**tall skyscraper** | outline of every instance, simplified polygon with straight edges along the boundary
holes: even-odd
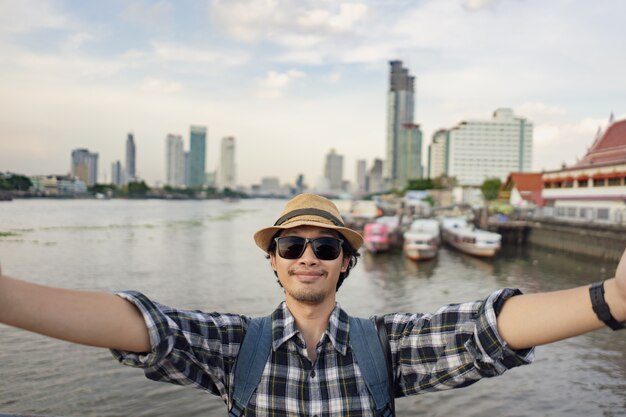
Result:
[[[524,118],[514,116],[513,110],[506,108],[501,108],[494,111],[492,119],[488,120],[473,120],[463,121],[449,131],[448,158],[448,175],[455,177],[460,185],[478,186],[482,184],[485,179],[495,177],[505,180],[510,172],[527,172],[531,170],[532,164],[533,124]]]
[[[134,140],[134,136],[132,133],[128,133],[127,137],[126,146],[126,182],[133,182],[137,180],[136,173],[136,149]]]
[[[234,190],[236,186],[236,174],[235,151],[235,137],[223,137],[221,143],[220,162],[218,178],[218,183],[220,188],[224,189],[228,188]]]
[[[89,186],[93,185],[97,183],[98,165],[98,153],[91,153],[88,149],[82,148],[72,150],[71,159],[71,174],[82,181]]]
[[[389,180],[392,186],[397,187],[402,187],[406,185],[402,179],[407,177],[407,173],[400,172],[401,158],[403,151],[401,144],[401,138],[402,132],[406,125],[414,125],[414,85],[415,77],[410,75],[407,69],[402,67],[402,61],[395,60],[390,62],[390,81],[388,95],[388,106],[387,110],[388,114],[387,129],[387,151],[384,176]]]
[[[113,162],[111,166],[111,184],[115,185],[117,187],[121,187],[124,183],[124,173],[121,161],[117,161]]]
[[[206,127],[202,126],[196,126],[192,125],[190,128],[190,139],[189,162],[189,171],[188,186],[193,187],[201,187],[205,185],[206,175]]]
[[[449,131],[446,129],[438,129],[433,135],[431,144],[429,145],[428,158],[428,178],[436,178],[448,174],[448,161],[447,154],[448,156]]]
[[[380,159],[375,159],[373,165],[368,174],[367,181],[367,191],[370,193],[376,193],[381,192],[385,190],[386,186],[385,182],[383,178],[383,161]]]
[[[324,173],[324,177],[327,179],[330,191],[342,191],[343,175],[343,156],[336,153],[335,149],[331,149],[328,155],[327,153]]]
[[[180,188],[185,186],[185,159],[183,147],[183,139],[181,135],[168,134],[166,138],[166,184],[172,187]]]

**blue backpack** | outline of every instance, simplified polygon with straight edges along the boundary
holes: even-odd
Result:
[[[360,369],[365,382],[375,404],[377,415],[381,417],[391,417],[395,416],[394,400],[395,396],[393,374],[389,344],[382,316],[377,316],[374,322],[367,319],[350,317],[349,339],[354,358]],[[245,410],[253,393],[260,382],[263,370],[270,354],[272,341],[271,316],[266,316],[252,319],[249,325],[238,355],[235,367],[233,405],[229,413],[229,417],[241,417]]]

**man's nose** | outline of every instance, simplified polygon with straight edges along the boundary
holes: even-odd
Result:
[[[300,262],[309,264],[313,264],[319,262],[319,260],[316,256],[313,250],[312,244],[309,242],[307,242],[305,249],[303,253],[300,258]]]

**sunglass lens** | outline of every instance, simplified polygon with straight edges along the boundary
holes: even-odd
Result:
[[[316,257],[322,260],[334,260],[339,256],[341,247],[341,241],[337,239],[331,238],[318,238],[313,241],[313,246]]]
[[[289,259],[296,259],[300,257],[304,251],[304,248],[306,241],[304,238],[296,237],[283,237],[277,240],[278,244],[278,248],[279,254],[282,258]]]

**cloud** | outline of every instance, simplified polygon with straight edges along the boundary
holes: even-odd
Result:
[[[463,6],[466,10],[473,11],[478,11],[490,8],[496,5],[500,0],[466,0],[463,2]]]
[[[164,1],[158,1],[154,3],[149,3],[134,1],[129,3],[121,14],[124,19],[133,23],[139,24],[148,29],[157,30],[171,26],[172,22],[172,17],[174,13],[174,7],[170,2]]]
[[[0,33],[28,33],[36,30],[45,29],[64,29],[73,25],[70,18],[53,7],[52,3],[33,0],[24,0],[20,1],[0,1]]]
[[[344,2],[337,5],[331,2],[322,2],[311,0],[215,0],[210,7],[210,14],[214,21],[233,37],[241,41],[248,42],[268,41],[279,44],[285,44],[293,46],[295,39],[299,39],[298,43],[302,43],[302,38],[309,42],[328,38],[338,34],[344,34],[352,31],[365,20],[369,9],[365,3]],[[316,33],[313,38],[310,33]],[[306,42],[304,46],[311,46]]]
[[[153,77],[149,77],[144,79],[141,85],[140,89],[142,92],[154,94],[172,94],[181,92],[183,88],[181,83],[163,80]]]
[[[263,98],[277,98],[282,96],[283,91],[293,80],[304,77],[305,73],[293,69],[284,73],[280,73],[275,71],[268,71],[264,79],[259,79],[257,83],[260,89],[257,92],[257,96]]]

